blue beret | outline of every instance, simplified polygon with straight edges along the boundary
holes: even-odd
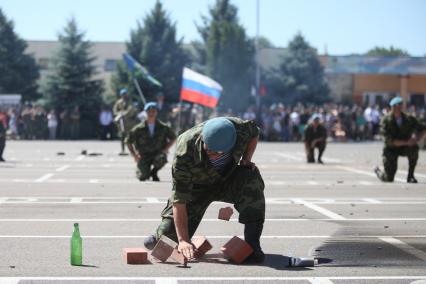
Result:
[[[119,93],[121,97],[123,94],[127,94],[128,92],[127,88],[122,88]]]
[[[398,96],[396,97],[395,97],[390,101],[389,105],[392,106],[402,103],[402,98]]]
[[[236,131],[234,124],[229,120],[222,117],[209,119],[204,125],[202,131],[203,140],[209,150],[216,152],[227,152],[231,150],[234,146],[237,138]]]
[[[153,108],[157,110],[158,110],[157,103],[153,102],[148,102],[144,107],[144,111],[148,111],[148,110]]]

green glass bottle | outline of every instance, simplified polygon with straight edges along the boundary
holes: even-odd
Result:
[[[79,223],[74,223],[74,229],[71,240],[71,265],[82,265],[82,239],[80,235],[79,227]]]

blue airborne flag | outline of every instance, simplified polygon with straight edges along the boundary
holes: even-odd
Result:
[[[135,60],[132,56],[127,53],[123,53],[123,59],[124,61],[127,65],[129,71],[133,73],[133,72],[137,71],[141,72],[143,77],[151,83],[159,87],[162,87],[162,84],[151,75],[150,74],[147,69]]]

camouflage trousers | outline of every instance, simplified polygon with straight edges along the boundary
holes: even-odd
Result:
[[[316,147],[318,150],[318,160],[321,160],[322,155],[326,147],[326,142],[325,141],[316,143],[315,148],[311,148],[309,143],[305,142],[305,150],[307,158],[307,162],[315,162],[314,151]]]
[[[5,138],[1,137],[0,138],[0,158],[2,158],[3,153],[5,146],[6,142]]]
[[[167,162],[167,155],[164,153],[158,153],[160,154],[152,155],[142,155],[142,159],[138,162],[137,166],[136,175],[138,179],[142,181],[147,180],[151,176],[151,172],[152,168],[151,167],[155,168],[156,170],[160,170]]]
[[[239,222],[243,224],[258,222],[264,222],[265,216],[265,208],[264,183],[258,169],[252,170],[244,167],[238,166],[228,179],[224,183],[207,186],[203,185],[194,185],[191,201],[186,204],[188,219],[188,231],[190,239],[194,235],[209,205],[214,201],[220,201],[233,204],[235,209],[239,212]],[[177,236],[174,224],[173,215],[173,205],[170,199],[162,212],[162,220],[156,231],[156,238],[159,239],[161,235],[165,235],[177,242]]]
[[[408,172],[408,176],[414,175],[414,171],[418,160],[419,152],[419,148],[416,144],[415,146],[407,146],[388,148],[384,148],[382,156],[383,157],[384,173],[382,177],[382,181],[393,182],[397,170],[398,160],[398,156],[404,156],[408,157],[409,168]]]

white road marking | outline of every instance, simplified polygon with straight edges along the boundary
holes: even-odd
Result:
[[[318,182],[314,181],[308,181],[306,182],[310,185],[318,185]]]
[[[426,238],[426,235],[399,235],[391,236],[369,235],[350,235],[346,236],[330,235],[265,235],[260,237],[263,239],[330,239],[328,238],[337,239],[358,239],[362,238],[369,239],[377,239],[406,238]],[[39,239],[54,239],[69,238],[69,235],[0,235],[0,239],[3,238],[7,239],[12,238]],[[124,239],[141,238],[145,238],[149,235],[84,235],[84,238],[89,239]],[[209,235],[205,238],[212,239],[229,239],[235,236],[233,235]],[[241,235],[238,235],[239,238],[245,238]]]
[[[48,158],[44,158],[43,161],[50,161],[52,159]]]
[[[99,183],[99,179],[91,179],[90,178],[89,183]]]
[[[65,165],[56,169],[56,172],[61,172],[69,168],[71,166],[69,165]]]
[[[302,204],[305,206],[322,214],[334,220],[342,220],[347,219],[329,210],[314,204],[303,199],[295,198],[293,199],[292,200],[296,203]]]
[[[371,198],[364,198],[363,200],[369,203],[376,204],[381,204],[384,202],[379,201],[379,200]]]
[[[148,203],[163,203],[157,198],[151,197],[147,197],[146,200]]]
[[[70,203],[82,203],[82,198],[77,198],[73,197],[75,198],[71,198]]]
[[[110,162],[114,162],[116,160],[113,158],[109,158],[108,161]]]
[[[86,158],[86,156],[84,155],[80,155],[74,160],[76,161],[80,161]]]
[[[373,171],[373,170],[370,172],[346,166],[336,166],[337,168],[345,170],[351,172],[359,174],[366,175],[368,176],[377,178],[376,174]],[[399,178],[395,177],[395,179],[393,180],[400,182],[406,182],[406,180]]]
[[[380,237],[379,239],[396,247],[401,250],[418,258],[424,261],[426,261],[426,252],[425,252],[414,247],[402,241],[395,238],[395,236],[393,237]]]
[[[422,174],[418,173],[415,172],[415,176],[419,177],[426,178],[426,174]],[[406,175],[409,173],[407,171],[399,170],[397,171],[400,172]]]
[[[113,282],[122,281],[155,281],[158,279],[166,280],[167,279],[172,279],[178,281],[192,281],[200,283],[204,283],[201,281],[222,281],[220,282],[236,281],[240,282],[245,281],[252,281],[256,283],[263,281],[296,281],[331,280],[385,280],[421,280],[426,279],[426,276],[399,275],[397,276],[339,276],[317,277],[239,277],[169,277],[171,278],[163,277],[124,277],[126,276],[118,277],[78,277],[0,277],[0,283],[17,283],[20,281],[94,281],[109,281]],[[318,283],[331,283],[329,282],[315,282]],[[8,281],[15,281],[13,282],[6,282]]]
[[[373,183],[368,181],[361,181],[359,182],[361,185],[365,185],[369,186],[373,185]]]
[[[159,277],[155,279],[155,284],[177,284],[178,282],[177,278],[163,277]]]
[[[276,155],[283,157],[287,159],[298,161],[303,161],[303,159],[304,158],[293,155],[279,152],[275,152],[275,156]]]
[[[83,222],[159,222],[160,218],[104,218],[82,219],[76,218],[70,219],[62,218],[5,218],[0,220],[0,222],[70,222],[74,221]],[[325,218],[317,219],[295,218],[291,219],[281,218],[276,219],[266,218],[265,221],[268,222],[324,222],[328,221],[345,222],[393,222],[416,221],[426,221],[426,218],[384,218],[346,219],[340,220]],[[206,222],[224,222],[216,218],[205,218],[201,221]],[[238,218],[232,218],[228,221],[233,222],[238,222]]]
[[[313,284],[333,284],[333,283],[330,279],[326,278],[323,278],[316,277],[308,279],[309,282]]]
[[[35,180],[36,183],[43,182],[47,180],[53,176],[55,175],[53,173],[49,173],[47,174],[46,174],[39,178]]]

